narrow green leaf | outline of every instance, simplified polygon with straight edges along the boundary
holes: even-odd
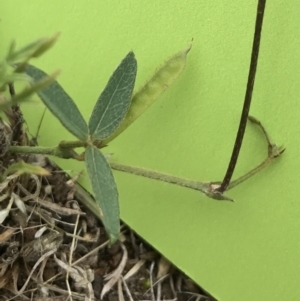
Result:
[[[20,92],[15,95],[9,100],[1,99],[0,97],[0,110],[4,110],[4,109],[21,102],[28,100],[29,97],[36,93],[40,90],[48,86],[56,80],[54,79],[58,76],[59,72],[57,71],[49,76],[45,77],[41,80],[36,82],[29,87],[27,87]],[[19,75],[20,79],[21,78],[23,76]]]
[[[21,61],[28,58],[33,51],[38,48],[41,43],[43,39],[44,38],[40,38],[36,40],[30,43],[29,43],[20,49],[16,51],[16,42],[14,41],[12,41],[9,51],[6,57],[6,61],[9,63],[15,63]]]
[[[12,101],[16,102],[22,99],[25,99],[31,96],[35,93],[39,93],[42,90],[46,88],[53,83],[59,74],[61,72],[57,71],[48,76],[44,77],[40,80],[35,82],[31,85],[22,90],[21,92],[12,97]]]
[[[30,164],[26,163],[23,161],[19,161],[19,162],[12,164],[6,171],[6,175],[10,174],[15,173],[19,175],[26,174],[32,174],[44,176],[49,176],[50,174],[50,172],[40,166]]]
[[[83,141],[87,140],[88,136],[88,130],[87,125],[76,105],[72,99],[56,81],[41,91],[38,91],[37,93],[47,107],[59,120],[66,129],[75,136],[79,139]],[[26,69],[26,73],[34,79],[34,81],[38,81],[47,76],[47,74],[41,70],[29,64]]]
[[[117,68],[112,75],[97,101],[89,121],[89,132],[93,140],[103,140],[112,134],[118,127],[124,119],[130,106],[137,70],[137,62],[133,52],[129,52]]]
[[[35,41],[28,44],[22,48],[17,51],[15,51],[16,47],[16,45],[15,41],[12,41],[7,55],[6,58],[7,63],[25,62],[29,61],[32,58],[36,58],[42,55],[43,54],[53,46],[56,42],[60,34],[61,33],[57,33],[51,37],[47,37],[41,38]]]
[[[15,54],[16,45],[16,41],[14,40],[12,40],[10,45],[9,47],[8,54],[7,54],[5,59],[6,63],[13,63],[14,57],[13,59],[14,52]]]
[[[126,129],[139,117],[167,90],[180,75],[185,68],[187,55],[191,49],[192,43],[188,47],[172,56],[169,60],[164,63],[146,83],[144,86],[133,95],[131,105],[125,118],[115,132],[102,142],[103,144],[107,144],[114,139],[119,135]]]
[[[114,178],[110,167],[106,159],[102,153],[96,147],[92,146],[87,146],[85,153],[85,160],[89,177],[91,182],[91,184],[95,197],[95,199],[101,210],[103,214],[102,220],[106,230],[110,238],[111,243],[115,242],[118,238],[119,233],[120,229],[118,193]]]
[[[36,58],[41,56],[42,55],[51,48],[52,48],[57,41],[57,40],[60,35],[60,33],[57,33],[51,37],[44,38],[38,48],[32,53],[30,58]]]

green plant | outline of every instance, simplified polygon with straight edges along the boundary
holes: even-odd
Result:
[[[74,141],[61,141],[56,147],[26,146],[10,146],[8,151],[12,153],[36,153],[56,156],[67,159],[73,159],[85,161],[97,205],[93,203],[86,204],[103,222],[112,243],[118,239],[119,229],[119,215],[118,192],[111,168],[117,170],[194,189],[205,193],[208,197],[218,200],[233,201],[223,193],[241,183],[264,168],[283,153],[284,149],[271,142],[268,134],[263,126],[256,118],[249,116],[249,112],[257,62],[265,0],[259,0],[258,5],[256,27],[246,95],[236,144],[235,144],[229,170],[222,182],[212,182],[206,183],[184,179],[177,177],[117,163],[108,163],[105,157],[100,150],[120,134],[142,114],[169,86],[181,73],[185,66],[187,54],[191,46],[176,54],[160,68],[149,81],[132,97],[137,69],[137,63],[133,52],[129,52],[112,75],[97,101],[88,123],[84,120],[75,103],[56,81],[37,93],[49,110],[57,117],[64,127],[78,139]],[[242,142],[246,124],[248,119],[261,129],[267,142],[268,152],[266,159],[243,176],[230,182]],[[34,80],[33,85],[37,82],[43,81],[47,76],[43,71],[29,64],[26,68],[26,73]],[[74,149],[84,147],[85,151],[79,155]]]
[[[68,131],[74,135],[78,140],[72,141],[62,141],[55,147],[29,146],[10,146],[8,150],[10,153],[37,154],[52,155],[63,158],[85,161],[88,173],[97,204],[87,203],[86,205],[102,220],[110,239],[112,243],[118,239],[120,224],[118,196],[118,192],[110,166],[105,157],[100,150],[132,124],[143,112],[153,104],[156,100],[175,80],[183,72],[186,62],[186,57],[191,47],[190,46],[176,54],[162,66],[144,86],[132,96],[134,87],[137,69],[137,62],[133,52],[129,52],[113,73],[104,89],[96,102],[88,123],[84,119],[73,100],[56,81],[42,90],[37,91],[37,93],[46,106]],[[47,74],[34,66],[26,64],[25,72],[32,80],[32,85],[47,79]],[[85,151],[79,155],[74,149],[84,147]],[[22,65],[18,64],[17,69]]]
[[[54,45],[58,38],[59,34],[57,34],[49,38],[48,37],[39,39],[17,50],[15,41],[12,42],[5,57],[0,62],[0,112],[4,111],[5,115],[11,123],[11,126],[0,117],[0,157],[3,157],[6,153],[12,141],[16,144],[15,138],[16,134],[22,126],[22,115],[17,104],[30,99],[28,98],[38,91],[46,87],[53,82],[59,73],[58,71],[55,72],[50,76],[39,81],[32,83],[29,87],[27,86],[17,93],[15,92],[13,83],[21,82],[25,83],[32,82],[32,79],[25,73],[25,69],[31,59],[40,57],[42,55]],[[14,120],[14,115],[19,115],[19,120]],[[18,67],[15,66],[14,62],[18,62]],[[6,93],[8,89],[10,93]]]
[[[18,93],[13,93],[8,97],[4,97],[4,93],[8,88],[12,89],[11,83],[22,82],[30,82],[31,78],[24,72],[26,67],[30,60],[41,56],[55,44],[60,34],[56,34],[53,36],[39,39],[17,50],[15,41],[12,42],[6,55],[0,62],[0,110],[3,110],[12,106],[20,102],[28,100],[30,96],[31,96],[39,90],[43,89],[55,80],[59,73],[57,70],[48,77],[34,83],[30,86],[25,88]],[[13,65],[18,61],[18,66],[16,69]]]

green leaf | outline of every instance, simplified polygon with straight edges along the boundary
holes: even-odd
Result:
[[[97,101],[89,121],[89,132],[93,140],[103,140],[112,134],[118,127],[124,119],[130,106],[137,70],[137,62],[133,52],[129,52],[117,68],[112,75]]]
[[[53,46],[56,42],[60,34],[56,32],[56,34],[50,37],[41,38],[29,44],[28,44],[19,50],[15,52],[16,46],[16,45],[15,41],[12,41],[7,55],[6,58],[7,63],[15,63],[21,61],[26,62],[30,60],[32,58],[36,58],[42,55],[43,54]]]
[[[49,176],[50,174],[50,172],[40,166],[29,164],[28,164],[23,161],[19,161],[19,162],[12,164],[6,171],[6,175],[10,174],[15,173],[19,175],[26,174],[32,174],[44,176]]]
[[[118,238],[120,227],[119,210],[118,193],[114,178],[109,164],[102,153],[96,147],[92,146],[87,146],[85,153],[85,160],[89,177],[91,182],[91,184],[95,197],[95,199],[101,210],[103,214],[102,220],[106,230],[110,238],[111,243],[115,242]]]
[[[54,79],[58,76],[59,72],[58,71],[48,76],[45,77],[41,80],[36,82],[29,87],[27,87],[20,92],[15,95],[9,100],[5,100],[0,98],[0,110],[4,110],[4,109],[21,102],[28,100],[29,97],[36,93],[40,90],[48,86],[56,80]]]
[[[47,107],[59,120],[66,129],[75,136],[79,139],[83,141],[87,140],[88,136],[88,130],[87,125],[85,121],[74,102],[71,98],[58,83],[57,80],[50,85],[41,91],[38,91],[37,93]],[[26,73],[30,76],[36,81],[38,81],[47,76],[47,74],[41,70],[29,64],[26,68]]]
[[[172,56],[169,60],[164,63],[146,83],[143,87],[142,87],[133,95],[130,108],[125,118],[115,132],[103,141],[104,146],[114,139],[119,135],[126,129],[149,108],[175,81],[178,78],[185,68],[187,55],[191,49],[192,43],[188,47]]]

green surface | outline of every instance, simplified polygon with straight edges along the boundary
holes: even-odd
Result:
[[[133,50],[138,61],[137,87],[141,85],[164,59],[187,46],[194,37],[194,45],[188,57],[187,68],[172,88],[139,120],[112,143],[106,152],[113,152],[115,161],[153,169],[193,179],[220,180],[226,169],[237,130],[247,77],[257,1],[190,0],[186,1],[77,1],[10,1],[1,1],[0,31],[2,44],[1,53],[5,52],[11,39],[15,37],[20,45],[44,35],[50,35],[57,31],[62,31],[59,43],[37,63],[49,73],[58,68],[64,70],[58,80],[75,100],[87,120],[99,94],[113,71],[128,51]],[[284,143],[288,150],[280,160],[258,175],[229,193],[236,203],[218,202],[207,198],[199,193],[170,185],[115,172],[120,194],[122,218],[140,234],[180,268],[221,301],[249,301],[255,299],[270,301],[300,299],[300,242],[299,235],[300,217],[299,182],[300,158],[299,154],[300,6],[299,0],[280,1],[274,0],[267,3],[258,71],[251,114],[262,120],[277,143]],[[247,130],[236,175],[240,175],[262,159],[265,154],[265,145],[257,128],[249,126]],[[48,112],[41,131],[40,144],[53,145],[60,139],[72,138]],[[43,108],[41,103],[23,105],[33,133]],[[80,171],[84,165],[68,160],[61,165],[73,173]]]

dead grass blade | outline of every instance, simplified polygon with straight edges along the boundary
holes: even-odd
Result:
[[[8,187],[9,182],[17,178],[19,176],[17,175],[13,175],[6,177],[6,179],[2,182],[0,184],[0,192],[1,192]]]
[[[92,285],[87,272],[80,267],[78,266],[72,267],[68,264],[59,259],[54,255],[54,258],[56,262],[60,267],[66,271],[69,276],[73,279],[75,283],[75,287],[78,289],[82,289],[86,292],[86,296],[90,299],[87,300],[94,300],[94,294],[93,290]],[[69,293],[69,297],[72,299],[73,292],[71,291],[67,280],[67,285]]]
[[[181,294],[191,295],[189,296],[194,297],[198,298],[196,299],[200,298],[200,300],[207,301],[211,300],[209,299],[210,298],[206,296],[198,293],[186,292],[181,292]]]
[[[10,229],[6,229],[3,233],[0,234],[0,245],[9,240],[13,235],[17,229],[15,228],[8,228]]]
[[[123,292],[122,287],[122,281],[121,277],[118,281],[118,293],[119,301],[125,301]]]
[[[57,248],[55,248],[51,250],[42,255],[35,264],[32,269],[27,279],[22,288],[18,291],[18,295],[21,295],[23,293],[27,286],[35,270],[42,261],[46,258],[50,256],[56,252],[57,250]]]
[[[157,279],[159,279],[168,274],[172,266],[171,262],[167,260],[164,256],[161,256],[160,261],[159,259],[158,266]]]
[[[69,295],[68,291],[67,291],[56,286],[47,284],[43,284],[43,286],[44,286],[50,290],[54,292],[58,293],[64,296],[64,299],[62,300],[69,300],[69,299],[65,297]],[[72,292],[72,297],[77,300],[81,300],[84,301],[86,296],[85,295],[85,294],[78,293],[76,292]]]
[[[41,188],[41,182],[37,176],[33,174],[29,177],[35,180],[36,185],[36,189],[34,193],[33,194],[28,191],[23,187],[21,183],[18,182],[17,185],[21,191],[25,194],[26,194],[26,197],[22,198],[22,199],[24,202],[30,200],[30,199],[35,200],[37,199],[40,194]]]
[[[156,301],[161,301],[161,282],[159,282],[157,286],[157,296]]]
[[[12,195],[6,208],[7,209],[4,209],[0,210],[0,224],[2,224],[5,220],[9,214],[11,208],[14,201],[14,197]]]
[[[130,301],[134,301],[133,297],[132,297],[131,293],[127,284],[124,280],[122,276],[122,280],[127,296],[128,296]]]
[[[50,201],[45,201],[39,198],[38,201],[38,202],[41,206],[46,208],[60,215],[68,216],[73,215],[78,215],[78,214],[83,216],[87,214],[86,213],[81,211],[69,208],[63,207],[62,208],[59,204],[48,202]]]
[[[153,260],[150,266],[150,289],[152,301],[155,301],[154,287],[153,282],[153,272],[155,264],[155,263]]]
[[[109,280],[108,281],[104,286],[101,293],[101,297],[99,298],[103,299],[104,295],[111,290],[111,289],[120,278],[123,271],[128,258],[128,254],[126,249],[123,243],[121,243],[121,247],[123,251],[123,255],[121,260],[117,268],[111,273],[105,276],[105,280]]]
[[[126,274],[123,278],[125,282],[127,280],[138,272],[141,267],[146,263],[146,260],[144,259],[140,259]]]

